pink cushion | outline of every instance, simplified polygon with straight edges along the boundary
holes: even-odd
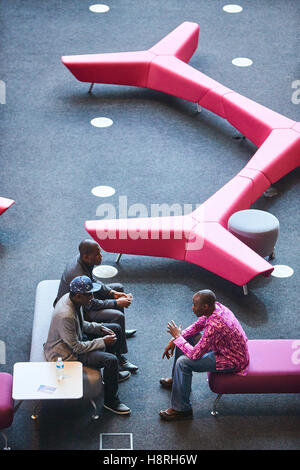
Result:
[[[102,54],[91,54],[83,55],[63,56],[61,59],[64,64],[78,80],[91,83],[106,83],[145,87],[147,86],[148,69],[151,61],[155,56],[153,53],[146,51],[139,51],[135,52],[114,53]]]
[[[291,128],[296,122],[259,104],[237,93],[233,92],[224,95],[223,102],[226,118],[231,124],[256,145],[260,146],[268,136],[273,129],[280,128]]]
[[[217,86],[218,82],[208,77],[192,67],[173,56],[158,56],[152,61],[149,73],[147,87],[174,95],[192,102],[197,102],[212,88]]]
[[[253,185],[251,193],[251,204],[255,202],[266,190],[270,185],[271,183],[261,171],[252,169],[247,167],[246,167],[238,173],[238,176],[250,179],[252,181]]]
[[[13,410],[12,387],[12,375],[7,373],[0,373],[0,429],[6,428],[10,426],[13,420],[14,408]]]
[[[300,164],[300,135],[295,130],[289,129],[277,129],[272,131],[267,139],[247,164],[245,168],[258,170],[264,173],[271,183],[274,183],[291,171]]]
[[[300,122],[298,122],[291,128],[294,129],[296,132],[300,133]]]
[[[233,92],[230,89],[220,84],[219,84],[211,89],[200,99],[199,104],[210,111],[226,119],[223,102],[223,96],[228,93]]]
[[[200,29],[198,24],[190,22],[184,22],[176,28],[170,33],[152,47],[149,51],[158,55],[172,55],[185,62],[187,62],[196,50],[198,44],[199,30]]]
[[[227,227],[227,222],[230,216],[236,211],[249,208],[251,204],[252,200],[253,183],[250,179],[239,177],[241,176],[235,176],[212,196],[191,214],[192,217],[199,221],[203,220],[213,222],[218,222],[222,225]]]
[[[7,210],[10,206],[14,204],[15,201],[13,200],[1,197],[0,198],[0,215]]]
[[[190,244],[190,248],[186,251],[185,260],[192,263],[199,265],[224,278],[238,285],[244,285],[251,279],[259,274],[269,275],[273,271],[274,267],[229,232],[224,227],[217,223],[207,222],[209,223],[200,223],[191,231],[197,234],[197,240]]]
[[[86,221],[85,226],[87,231],[100,245],[105,251],[112,252],[119,252],[131,254],[137,254],[162,257],[168,257],[183,260],[185,256],[186,245],[192,226],[198,223],[191,218],[187,217],[174,216],[174,217],[137,218],[90,221]]]
[[[210,387],[213,392],[225,394],[246,393],[300,393],[300,340],[284,339],[272,339],[270,340],[249,340],[248,343],[250,359],[248,374],[244,376],[234,374],[208,373]]]

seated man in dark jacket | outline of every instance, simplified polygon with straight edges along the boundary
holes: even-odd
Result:
[[[116,283],[107,285],[97,281],[101,287],[95,294],[93,299],[88,306],[85,306],[83,311],[85,320],[98,322],[113,323],[119,324],[121,329],[121,354],[120,363],[123,370],[128,370],[135,373],[139,368],[135,365],[130,363],[124,355],[128,352],[126,337],[131,337],[137,330],[125,330],[125,321],[124,308],[128,308],[132,300],[132,294],[124,294],[124,289],[122,284]],[[101,249],[98,243],[94,240],[86,239],[79,244],[79,254],[68,263],[62,275],[57,296],[54,302],[54,307],[59,299],[69,291],[69,285],[73,278],[84,275],[88,276],[93,282],[97,282],[93,277],[93,270],[94,266],[100,265],[102,261]]]
[[[47,361],[56,361],[59,356],[65,361],[71,360],[79,360],[83,365],[97,369],[104,368],[104,407],[113,412],[119,414],[130,414],[130,408],[120,402],[118,395],[118,383],[130,377],[130,371],[125,371],[119,372],[118,356],[120,347],[119,334],[120,327],[116,324],[111,324],[111,330],[106,324],[93,322],[88,322],[83,319],[82,312],[82,308],[87,305],[92,301],[94,292],[100,289],[99,284],[93,284],[89,277],[85,276],[79,276],[71,281],[69,291],[57,303],[54,310],[46,343],[44,345],[44,353]],[[84,333],[90,334],[93,339],[86,341],[84,338]]]

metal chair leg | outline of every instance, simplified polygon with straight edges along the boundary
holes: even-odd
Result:
[[[202,110],[202,108],[199,104],[198,102],[197,105],[197,112],[201,112]]]
[[[243,291],[244,295],[248,295],[248,293],[249,293],[247,284],[243,285]]]
[[[23,402],[23,400],[19,400],[21,401],[15,402],[14,407],[14,412],[15,414]]]
[[[244,140],[247,138],[243,135],[241,134],[239,135],[238,135],[231,137],[235,140]]]
[[[94,85],[94,83],[91,83],[90,87],[88,91],[88,93],[92,94],[91,93]]]
[[[92,416],[92,419],[95,420],[99,419],[99,416],[96,404],[95,404],[94,400],[90,399],[90,401],[94,409],[94,412]]]
[[[275,250],[273,250],[271,254],[269,256],[269,260],[273,260],[275,257]]]
[[[218,411],[216,409],[218,403],[222,395],[223,394],[218,394],[214,402],[213,407],[213,411],[212,409],[211,414],[212,416],[216,416],[218,415]]]
[[[31,416],[32,421],[33,420],[37,420],[38,416],[37,410],[38,408],[38,404],[40,403],[35,403],[34,406],[33,412]]]
[[[11,450],[10,446],[9,448],[8,446],[8,442],[7,437],[5,433],[1,431],[1,435],[3,436],[5,443],[5,448],[4,446],[3,450]]]
[[[122,254],[119,254],[117,257],[115,262],[118,263],[119,263],[119,262],[121,258]]]
[[[277,196],[278,194],[278,190],[274,186],[270,186],[263,194],[263,196],[267,198],[271,198]]]

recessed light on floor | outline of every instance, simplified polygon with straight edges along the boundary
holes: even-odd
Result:
[[[233,4],[230,4],[223,6],[223,10],[228,13],[238,13],[244,10],[243,9],[240,5]]]
[[[292,276],[294,272],[293,268],[290,267],[286,265],[275,265],[274,268],[273,273],[272,271],[271,275],[278,278],[284,278]]]
[[[100,185],[102,186],[97,186],[95,187],[91,190],[92,194],[98,197],[109,197],[115,194],[115,192],[116,192],[114,188],[109,186],[104,186]]]
[[[95,118],[90,121],[91,125],[92,125],[95,127],[108,127],[112,125],[113,123],[113,121],[111,119],[103,117],[97,117],[99,118]]]
[[[245,67],[250,66],[254,63],[253,62],[251,59],[242,57],[240,57],[232,60],[232,64],[239,67]]]
[[[118,272],[118,271],[115,267],[107,265],[102,265],[95,267],[93,270],[93,276],[98,280],[102,280],[100,279],[114,277]]]
[[[90,11],[96,13],[104,13],[109,11],[110,9],[110,7],[104,4],[93,4],[95,5],[91,5],[89,8]]]

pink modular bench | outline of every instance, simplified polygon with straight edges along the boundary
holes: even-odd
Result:
[[[15,201],[13,200],[1,197],[0,198],[0,215],[6,211],[9,207],[14,204]]]
[[[249,340],[248,343],[250,359],[248,372],[246,376],[234,374],[212,373],[208,373],[208,381],[211,391],[218,394],[213,406],[212,415],[216,416],[218,414],[216,407],[219,400],[223,394],[246,394],[289,393],[300,393],[300,340],[286,339],[273,339],[269,340]]]
[[[272,265],[228,232],[227,225],[228,219],[234,212],[249,208],[266,190],[270,186],[300,164],[300,124],[249,99],[235,92],[190,66],[187,62],[195,51],[198,43],[199,27],[196,23],[184,22],[155,45],[146,51],[105,54],[93,54],[70,56],[63,56],[62,61],[78,80],[94,83],[107,83],[139,86],[155,89],[195,103],[226,119],[246,137],[259,147],[256,153],[242,170],[191,214],[180,217],[164,217],[160,222],[155,218],[86,221],[85,227],[87,231],[106,251],[111,252],[166,257],[184,260],[201,266],[238,285],[243,286],[258,274],[267,276],[274,270]]]
[[[6,450],[8,449],[7,438],[5,434],[2,430],[7,428],[11,426],[13,420],[14,414],[14,409],[12,395],[12,375],[8,373],[0,373],[0,427],[1,433],[5,441],[5,445],[4,449]]]

